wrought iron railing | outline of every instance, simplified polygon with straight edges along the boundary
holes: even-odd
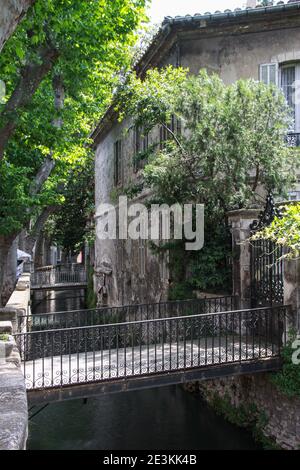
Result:
[[[288,133],[286,137],[286,139],[288,146],[293,147],[299,147],[300,145],[300,133]]]
[[[260,237],[252,240],[250,245],[251,261],[251,267],[250,271],[251,279],[251,306],[255,308],[264,306],[283,305],[284,301],[284,287],[283,274],[284,270],[283,255],[283,248],[274,242]],[[275,217],[281,217],[281,213],[276,204],[272,194],[268,194],[266,205],[264,209],[261,213],[258,220],[255,220],[250,227],[253,235],[271,224]]]
[[[68,284],[83,284],[87,282],[87,276],[85,267],[81,265],[73,265],[71,266],[62,266],[48,267],[35,271],[31,276],[31,284],[33,288],[39,287],[43,287]]]
[[[284,293],[283,268],[284,264],[283,257],[283,248],[272,241],[263,239],[259,239],[251,242],[251,303],[253,307],[280,305],[284,304]]]
[[[255,362],[280,356],[282,347],[287,343],[286,324],[289,307],[278,307],[173,317],[63,329],[45,330],[16,334],[16,340],[21,352],[27,389],[40,389],[94,382],[105,381],[182,371],[251,361]]]
[[[33,315],[20,316],[18,319],[19,323],[18,328],[19,332],[33,331],[45,329],[53,329],[90,326],[111,323],[156,319],[160,318],[200,314],[234,310],[238,308],[237,301],[237,297],[231,296],[177,301],[172,301],[149,304],[137,304],[118,307],[106,307],[94,309],[56,312],[54,313],[44,313]]]

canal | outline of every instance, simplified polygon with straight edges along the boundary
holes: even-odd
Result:
[[[250,450],[259,449],[259,445],[253,439],[251,433],[230,424],[221,417],[216,415],[197,394],[191,394],[183,390],[180,385],[155,389],[102,396],[87,401],[77,400],[49,405],[30,420],[28,449],[35,450],[228,450]],[[65,292],[49,293],[48,299],[43,301],[44,293],[40,299],[33,298],[33,313],[38,313],[79,309],[84,307],[84,291],[67,291]]]

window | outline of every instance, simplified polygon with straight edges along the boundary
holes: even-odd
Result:
[[[271,63],[269,64],[264,64],[260,65],[260,81],[261,81],[267,85],[273,84],[277,85],[278,83],[278,65],[275,63]]]
[[[292,146],[300,146],[300,136],[294,134],[300,134],[300,99],[298,104],[297,100],[300,90],[300,63],[282,65],[278,70],[278,64],[274,63],[269,64],[264,64],[260,65],[260,80],[268,85],[273,84],[280,86],[286,98],[288,105],[290,106],[293,120],[293,124],[287,137],[288,143]]]
[[[115,186],[119,186],[122,182],[122,144],[121,140],[119,140],[115,142],[114,147],[114,180]]]
[[[300,201],[300,191],[292,191],[290,192],[289,192],[288,196],[288,200],[291,201]]]
[[[144,278],[146,273],[146,241],[141,239],[139,239],[138,242],[138,251],[139,269],[139,273],[141,278]]]
[[[144,129],[139,126],[135,126],[134,134],[134,138],[135,142],[134,141],[135,148],[134,169],[136,171],[143,168],[145,165],[145,161],[140,154],[144,152],[147,152],[149,144],[149,135],[144,133]]]
[[[298,97],[300,89],[300,64],[294,64],[281,67],[281,87],[286,98],[287,102],[290,107],[292,111],[293,124],[292,127],[291,132],[298,133],[300,132],[300,103]]]
[[[181,126],[181,122],[179,118],[178,118],[174,115],[172,115],[169,123],[167,123],[167,126],[174,135],[180,136],[182,131]],[[171,139],[172,137],[170,133],[166,127],[165,126],[161,126],[160,131],[160,148],[162,151],[165,147],[165,143],[166,141]]]
[[[116,218],[116,244],[115,248],[117,261],[118,273],[123,272],[124,262],[124,253],[125,247],[124,240],[120,240],[120,214],[118,214]]]

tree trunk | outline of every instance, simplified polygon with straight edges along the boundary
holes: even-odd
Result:
[[[15,240],[15,236],[4,237],[0,235],[0,307],[6,304],[14,288],[16,281],[17,255],[17,248]]]
[[[0,25],[0,51],[8,38],[10,37],[19,23],[23,18],[28,8],[35,3],[36,0],[1,0]]]
[[[31,254],[31,255],[33,259],[34,254],[34,250],[38,240],[50,215],[54,213],[56,209],[56,206],[50,206],[46,208],[45,208],[38,218],[34,226],[26,236],[25,238],[24,249],[27,253]]]

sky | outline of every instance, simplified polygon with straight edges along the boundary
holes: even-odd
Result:
[[[165,16],[170,16],[183,15],[208,12],[214,12],[217,10],[223,11],[228,8],[229,9],[245,6],[247,0],[152,0],[152,5],[150,9],[150,15],[152,23],[158,23],[162,21]]]

